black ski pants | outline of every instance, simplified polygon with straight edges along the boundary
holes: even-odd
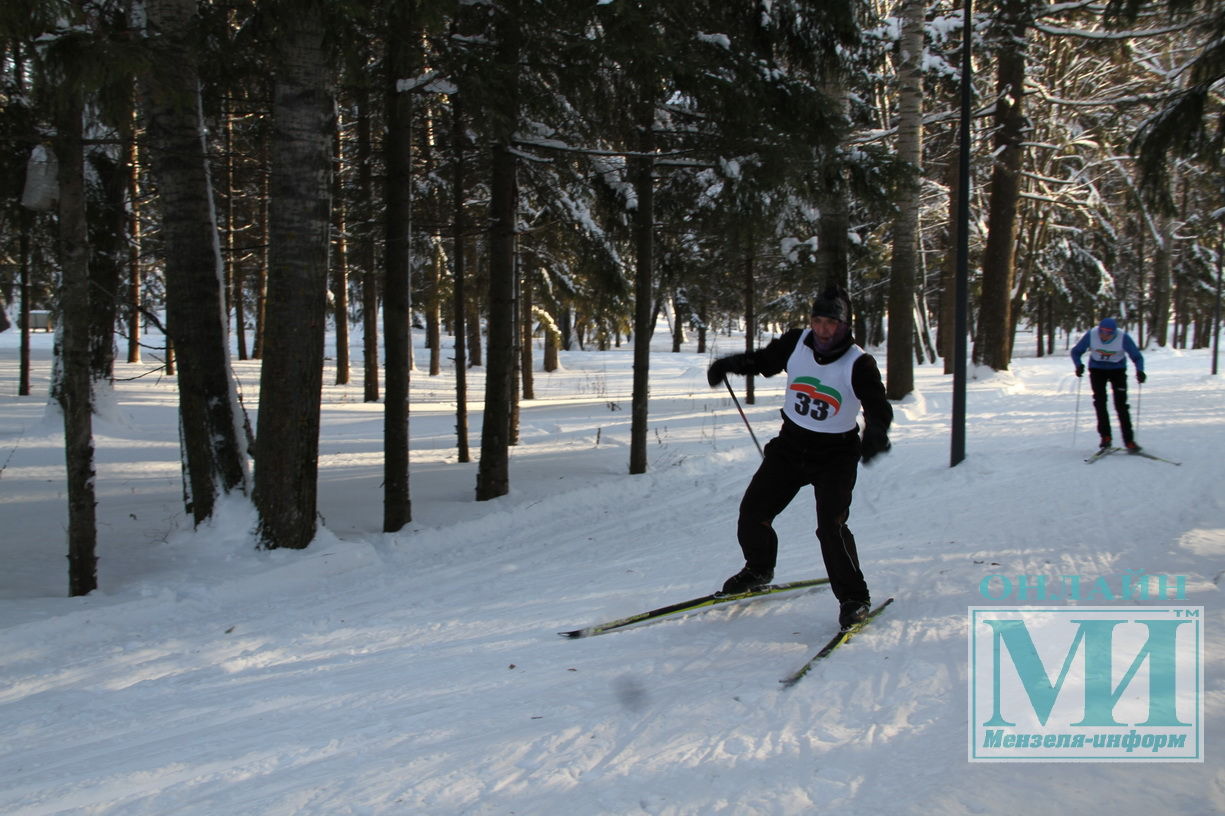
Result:
[[[1135,440],[1127,396],[1127,369],[1104,369],[1091,367],[1089,371],[1090,381],[1097,420],[1097,430],[1101,437],[1112,437],[1110,417],[1107,406],[1107,386],[1111,386],[1115,411],[1117,415],[1124,445]]]
[[[868,600],[869,594],[859,563],[854,536],[847,525],[860,454],[859,432],[854,431],[830,436],[807,448],[792,440],[776,437],[766,445],[763,460],[746,490],[740,504],[737,534],[747,567],[772,571],[776,563],[779,541],[772,523],[805,485],[812,485],[816,502],[817,536],[832,590],[837,600]]]

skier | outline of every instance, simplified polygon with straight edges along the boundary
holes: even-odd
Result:
[[[1137,382],[1146,382],[1143,357],[1135,343],[1127,332],[1119,330],[1116,319],[1108,317],[1102,320],[1097,328],[1089,330],[1070,351],[1077,378],[1083,376],[1085,367],[1082,363],[1082,356],[1086,351],[1090,352],[1088,367],[1101,449],[1112,446],[1111,424],[1106,402],[1106,389],[1108,382],[1112,389],[1114,405],[1126,450],[1137,453],[1141,448],[1135,441],[1127,397],[1126,358],[1130,357],[1135,365]]]
[[[870,594],[859,563],[855,539],[847,523],[860,458],[865,464],[891,447],[887,433],[894,416],[875,360],[854,342],[851,332],[851,302],[844,289],[831,285],[813,302],[809,329],[793,328],[761,349],[716,359],[708,368],[708,383],[715,388],[730,374],[771,376],[785,370],[788,380],[780,433],[766,445],[762,462],[745,491],[739,509],[737,535],[746,566],[721,587],[724,594],[742,593],[767,585],[773,579],[779,539],[771,523],[805,485],[813,485],[816,504],[817,534],[832,592],[840,604],[839,623],[843,630],[865,619],[870,609]],[[857,420],[861,408],[866,421],[861,442]]]

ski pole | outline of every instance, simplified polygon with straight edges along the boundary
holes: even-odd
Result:
[[[1134,430],[1138,430],[1140,420],[1142,389],[1143,383],[1137,380],[1137,394],[1136,417],[1133,424]]]
[[[1075,446],[1078,423],[1079,423],[1079,408],[1081,396],[1081,389],[1083,382],[1083,377],[1077,377],[1077,384],[1076,401],[1074,417],[1073,435],[1072,442],[1073,447]]]
[[[763,459],[764,459],[764,452],[749,422],[731,385],[726,376],[724,376],[723,381],[736,406],[736,407]]]

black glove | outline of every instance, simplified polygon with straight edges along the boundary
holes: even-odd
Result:
[[[1144,383],[1147,378],[1145,372],[1141,370],[1142,371],[1137,371],[1136,376],[1138,383]]]
[[[709,366],[707,374],[708,384],[712,387],[717,387],[729,373],[743,373],[744,367],[749,358],[747,354],[737,354],[717,359]]]
[[[1082,377],[1085,369],[1083,364],[1077,364],[1075,368],[1075,377]]]
[[[891,445],[886,432],[877,426],[869,426],[864,429],[861,445],[861,456],[863,464],[867,464],[875,457],[890,450]]]

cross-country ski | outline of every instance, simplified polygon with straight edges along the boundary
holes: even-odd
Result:
[[[621,618],[573,630],[559,632],[562,636],[574,639],[604,634],[636,624],[658,619],[684,612],[692,612],[727,603],[741,601],[822,586],[828,584],[828,578],[817,578],[769,585],[760,589],[734,594],[712,593]]]
[[[1085,462],[1091,464],[1104,458],[1121,450],[1120,448],[1112,447],[1106,446],[1108,447],[1101,447],[1088,457],[1085,460]]]
[[[1096,451],[1084,460],[1087,463],[1091,464],[1113,454],[1119,453],[1166,463],[1171,465],[1180,466],[1182,462],[1173,460],[1155,455],[1143,449],[1135,449],[1129,450],[1124,448],[1114,447],[1103,447]]]
[[[1152,454],[1145,450],[1130,450],[1127,454],[1165,463],[1173,465],[1180,466],[1181,462],[1162,457]]]
[[[848,628],[839,631],[807,661],[790,674],[778,681],[786,688],[793,686],[808,673],[821,660],[828,656],[858,633],[889,606],[893,603],[894,598],[889,598],[868,613],[867,617]]]

